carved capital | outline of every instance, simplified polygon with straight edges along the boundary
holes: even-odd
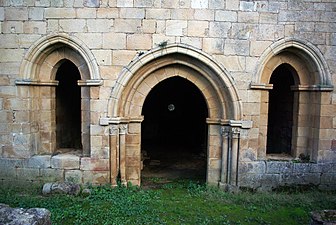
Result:
[[[119,126],[117,125],[111,125],[110,128],[109,132],[111,136],[112,135],[117,135],[119,130]]]
[[[127,133],[128,125],[129,124],[120,124],[119,127],[119,134],[123,134],[123,135]]]
[[[230,132],[230,127],[228,126],[221,126],[221,135],[225,137],[228,137]]]
[[[233,127],[232,126],[231,131],[232,138],[239,138],[240,132],[241,132],[241,128],[237,127]]]

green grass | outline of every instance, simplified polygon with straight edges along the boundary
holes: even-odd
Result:
[[[63,195],[41,196],[41,186],[27,190],[12,190],[0,188],[0,203],[8,204],[12,207],[42,207],[51,210],[53,224],[157,224],[309,224],[309,212],[314,210],[329,209],[336,209],[336,197],[335,192],[321,192],[316,190],[302,191],[285,191],[269,193],[260,193],[242,192],[238,194],[232,194],[221,191],[217,188],[207,186],[190,181],[177,181],[173,183],[161,184],[160,188],[150,189],[145,189],[134,187],[127,188],[123,187],[111,188],[107,186],[93,187],[91,196],[67,196]]]

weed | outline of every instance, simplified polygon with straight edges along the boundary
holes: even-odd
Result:
[[[87,196],[81,195],[77,196],[53,195],[45,197],[40,194],[41,187],[35,187],[31,190],[13,189],[14,190],[0,188],[0,202],[15,207],[42,207],[51,210],[52,224],[162,224],[307,224],[309,220],[309,212],[324,209],[336,209],[336,197],[334,192],[320,192],[314,189],[289,191],[280,191],[269,193],[260,193],[242,192],[238,194],[231,194],[206,185],[188,180],[177,180],[170,183],[165,183],[161,189],[143,189],[129,184],[127,188],[119,183],[118,187],[112,188],[108,185],[95,187],[90,187],[91,195]],[[161,180],[154,180],[159,183],[166,182]]]

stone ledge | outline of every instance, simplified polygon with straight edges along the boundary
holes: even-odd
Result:
[[[75,155],[67,154],[58,154],[60,155],[56,155],[51,158],[51,168],[62,169],[79,169],[80,165],[80,157]]]

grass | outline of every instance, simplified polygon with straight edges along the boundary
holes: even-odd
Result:
[[[181,180],[165,184],[158,180],[152,180],[161,184],[160,188],[146,189],[135,187],[126,188],[121,186],[117,188],[111,188],[107,186],[93,187],[91,195],[87,196],[82,195],[76,196],[57,195],[47,196],[41,196],[41,187],[36,187],[29,190],[12,190],[0,188],[0,202],[8,204],[12,207],[42,207],[51,210],[53,224],[188,224],[308,224],[310,219],[309,212],[314,210],[329,209],[336,209],[336,197],[335,192],[321,192],[317,190],[301,191],[286,191],[267,193],[260,193],[242,192],[238,194],[233,194],[221,191],[217,188],[211,187],[191,181]]]

